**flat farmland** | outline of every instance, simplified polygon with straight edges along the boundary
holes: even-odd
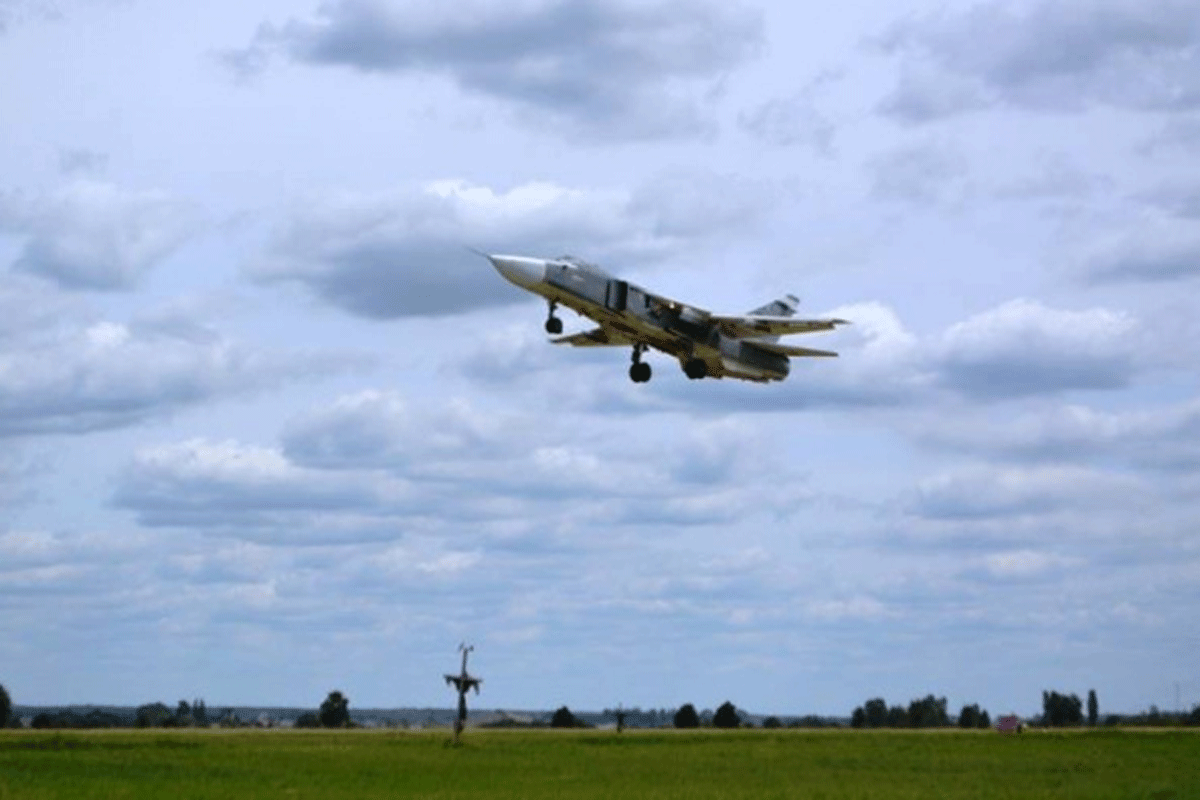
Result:
[[[450,747],[445,732],[156,730],[75,732],[0,731],[0,800],[40,800],[52,798],[356,798],[740,798],[1144,798],[1152,800],[1200,799],[1200,734],[1189,731],[1041,731],[1005,736],[988,731],[625,731],[468,731],[461,747]]]

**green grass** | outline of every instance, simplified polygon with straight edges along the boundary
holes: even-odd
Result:
[[[51,798],[355,798],[556,798],[560,797],[749,798],[1144,798],[1151,800],[1200,799],[1200,734],[1186,731],[1029,733],[1007,737],[992,732],[742,731],[625,731],[468,731],[463,747],[448,747],[447,734],[363,731],[186,731],[0,732],[0,800],[41,800]]]

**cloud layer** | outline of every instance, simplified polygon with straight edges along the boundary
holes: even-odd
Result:
[[[714,90],[724,74],[753,56],[762,38],[759,16],[740,7],[710,3],[657,2],[649,4],[541,0],[517,5],[477,1],[452,11],[433,3],[399,4],[375,0],[341,0],[322,6],[314,20],[293,19],[281,25],[264,24],[248,49],[227,53],[227,63],[244,73],[259,69],[275,50],[297,62],[319,66],[344,66],[368,72],[445,76],[466,92],[493,98],[515,107],[517,116],[532,115],[531,122],[546,123],[586,138],[688,136],[704,132],[713,125],[702,103],[703,95]]]

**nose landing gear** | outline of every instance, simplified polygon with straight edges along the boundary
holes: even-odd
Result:
[[[545,329],[548,334],[556,335],[561,334],[563,327],[562,320],[554,315],[557,304],[550,301],[548,317],[545,323]]]

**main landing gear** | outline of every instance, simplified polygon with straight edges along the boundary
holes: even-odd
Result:
[[[691,358],[685,363],[683,368],[686,375],[689,379],[696,380],[702,379],[706,377],[708,373],[707,365],[705,361],[699,358]]]
[[[636,383],[644,383],[650,380],[652,373],[651,366],[647,363],[641,361],[641,357],[646,348],[644,344],[637,344],[633,346],[632,359],[632,364],[629,370],[629,375],[631,380]]]
[[[545,329],[548,334],[556,335],[561,334],[563,327],[562,320],[554,315],[557,303],[549,302],[549,312],[548,317],[545,323]]]

